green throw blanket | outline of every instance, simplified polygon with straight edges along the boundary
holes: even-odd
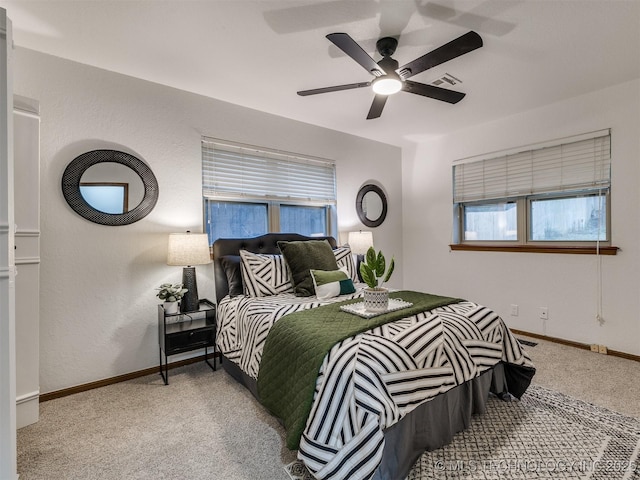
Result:
[[[363,301],[356,299],[289,314],[277,321],[270,331],[265,343],[258,376],[257,384],[259,397],[264,406],[282,420],[287,432],[286,441],[288,449],[297,449],[311,409],[318,372],[326,355],[335,344],[345,339],[378,326],[442,306],[463,301],[459,299],[409,291],[398,291],[390,294],[390,298],[398,298],[414,304],[410,307],[367,319],[340,310],[341,305]]]

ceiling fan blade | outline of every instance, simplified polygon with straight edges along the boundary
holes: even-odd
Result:
[[[397,71],[402,78],[406,79],[411,77],[426,70],[470,52],[483,46],[482,38],[475,31],[471,31],[438,48],[400,67]]]
[[[305,96],[326,93],[338,91],[358,88],[369,87],[371,84],[371,82],[361,82],[359,83],[347,84],[329,87],[328,87],[299,91],[296,93],[301,96]]]
[[[464,98],[466,94],[459,92],[438,87],[408,80],[406,80],[403,85],[403,91],[439,100],[453,104],[457,103]]]
[[[380,117],[388,97],[387,95],[382,95],[376,94],[367,116],[367,120],[370,119],[374,119]]]
[[[346,33],[333,33],[327,35],[326,38],[328,39],[350,57],[358,63],[370,73],[377,76],[386,74],[371,57],[371,56],[364,51],[361,46]]]

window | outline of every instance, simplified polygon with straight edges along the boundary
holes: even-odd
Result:
[[[294,232],[309,236],[326,236],[328,221],[327,215],[330,210],[325,207],[303,206],[296,205],[280,204],[280,232]]]
[[[255,236],[270,232],[298,233],[310,236],[324,236],[333,235],[337,228],[336,211],[336,197],[335,164],[330,161],[288,153],[271,151],[250,146],[233,144],[203,137],[202,146],[204,213],[205,228],[211,244],[218,238]]]
[[[594,242],[599,240],[608,241],[607,228],[607,196],[598,194],[588,194],[583,196],[572,196],[556,198],[531,198],[529,207],[530,219],[529,239],[533,241],[581,241]]]
[[[472,204],[464,206],[464,236],[465,240],[501,240],[499,241],[517,240],[517,210],[515,202],[498,202],[494,203]]]
[[[463,245],[523,246],[530,245],[553,247],[609,245],[611,240],[610,221],[610,131],[606,130],[569,138],[563,141],[535,147],[479,157],[456,162],[453,167],[454,209],[454,244]]]
[[[269,232],[268,211],[268,203],[235,202],[221,201],[217,201],[205,198],[205,216],[210,245],[216,238],[249,237],[261,235]],[[210,227],[211,225],[215,225],[215,239]]]

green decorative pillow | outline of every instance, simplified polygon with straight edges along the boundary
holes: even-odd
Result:
[[[310,270],[324,270],[329,271],[338,270],[336,259],[330,244],[325,240],[310,240],[308,241],[278,241],[278,246],[286,261],[291,275],[291,280],[294,292],[296,296],[312,296],[315,292]]]
[[[342,295],[355,293],[356,290],[352,280],[351,280],[346,272],[346,267],[341,267],[341,269],[335,271],[311,270],[311,274],[317,298],[320,300],[328,299]]]

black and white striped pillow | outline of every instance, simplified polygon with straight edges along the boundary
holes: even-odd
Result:
[[[346,267],[347,274],[352,281],[359,282],[356,268],[351,250],[349,246],[337,247],[339,248],[334,249],[334,253],[338,267]]]
[[[257,254],[244,250],[240,250],[241,264],[241,273],[244,289],[244,294],[253,297],[261,297],[274,295],[293,291],[290,275],[288,271],[286,263],[282,255]]]

